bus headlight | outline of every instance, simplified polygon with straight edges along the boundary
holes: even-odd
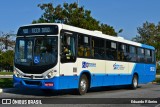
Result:
[[[49,72],[46,76],[45,79],[49,79],[54,77],[54,71]]]
[[[15,72],[13,72],[15,76],[21,78],[22,76],[20,73],[15,70],[13,71]]]

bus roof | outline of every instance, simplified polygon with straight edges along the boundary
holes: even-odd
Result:
[[[80,33],[88,35],[92,35],[93,36],[102,38],[111,40],[124,43],[127,44],[133,45],[136,46],[150,49],[154,50],[156,49],[152,46],[136,42],[125,39],[122,37],[117,37],[104,34],[100,31],[93,31],[80,28],[69,25],[58,23],[38,23],[36,24],[31,24],[23,26],[20,27],[24,27],[26,26],[41,25],[58,25],[60,29],[63,29],[71,31]]]

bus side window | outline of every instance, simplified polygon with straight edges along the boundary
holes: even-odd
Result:
[[[106,59],[111,60],[117,60],[117,43],[109,40],[107,40],[106,43]]]
[[[143,63],[144,61],[144,50],[145,49],[141,48],[136,49],[138,50],[137,55],[138,53],[137,60],[137,61]]]
[[[92,45],[91,54],[93,58],[98,59],[105,59],[105,52],[104,45],[105,47],[104,43],[105,43],[104,39],[96,37],[92,37]]]
[[[136,47],[135,46],[131,46],[130,44],[129,49],[129,59],[128,60],[132,62],[138,61],[137,60]]]
[[[78,55],[79,57],[83,57],[84,55],[84,49],[85,51],[83,40],[83,35],[82,34],[78,34]]]
[[[91,55],[90,41],[90,37],[87,36],[83,34],[78,34],[78,56],[81,57],[90,57]]]
[[[151,55],[152,57],[151,50],[147,49],[145,49],[145,50],[145,62],[148,63],[152,63],[152,58]]]
[[[90,49],[89,47],[85,47],[85,57],[90,57],[91,54]]]
[[[82,57],[83,55],[84,57],[84,47],[82,45],[78,47],[78,56]]]
[[[75,52],[76,53],[75,49],[76,45],[75,42],[75,38],[72,33],[64,32],[63,36],[62,34],[61,37],[61,61],[62,63],[69,62],[74,62],[75,60],[75,54],[76,56]]]
[[[126,45],[125,45],[121,43],[119,43],[118,48],[118,57],[117,55],[118,60],[122,61],[126,61],[126,54],[125,56],[126,50]]]
[[[152,62],[154,65],[155,61],[155,51],[152,50]]]

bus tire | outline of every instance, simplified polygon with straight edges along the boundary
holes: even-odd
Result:
[[[130,87],[132,88],[130,89],[135,89],[133,90],[137,89],[138,85],[138,76],[135,74],[132,79],[132,83]]]
[[[87,76],[84,74],[80,77],[80,79],[78,89],[78,93],[79,95],[83,95],[87,92],[89,84]]]

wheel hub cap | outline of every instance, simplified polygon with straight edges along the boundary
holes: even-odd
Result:
[[[80,86],[82,91],[85,91],[87,86],[86,83],[86,81],[85,80],[81,80]]]

